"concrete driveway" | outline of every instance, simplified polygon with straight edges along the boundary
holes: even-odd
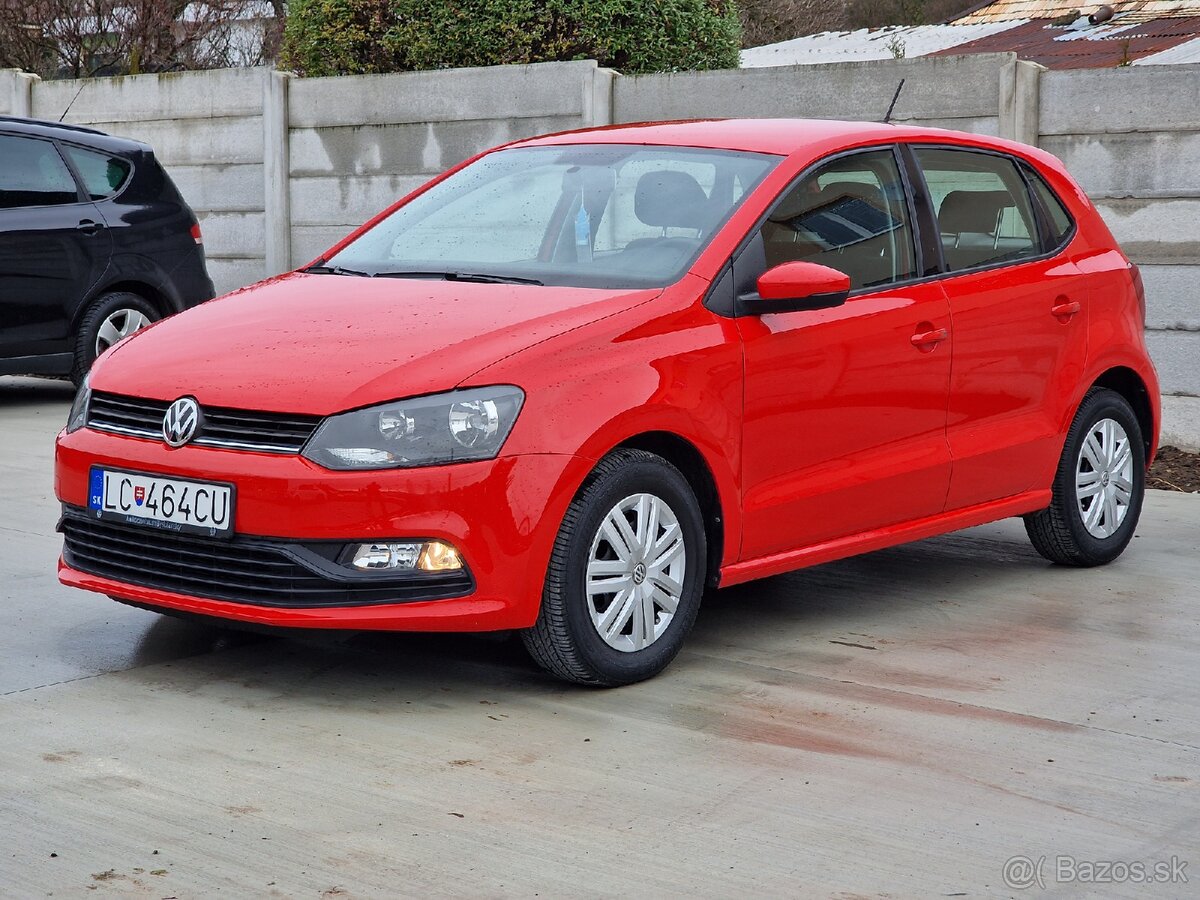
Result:
[[[538,673],[511,639],[406,635],[274,637],[238,635],[155,616],[57,585],[51,439],[66,415],[71,390],[51,381],[0,379],[0,896],[276,897],[749,895],[834,897],[1029,896],[1042,894],[1036,878],[1054,895],[1195,897],[1200,872],[1200,496],[1151,492],[1138,537],[1122,560],[1102,570],[1052,568],[1033,553],[1015,519],[715,594],[705,604],[688,646],[665,676],[616,692],[570,689]],[[1128,868],[1087,868],[1087,864],[1158,863],[1169,884],[1133,885]]]

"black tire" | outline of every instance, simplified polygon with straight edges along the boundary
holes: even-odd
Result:
[[[1087,567],[1105,564],[1117,558],[1132,539],[1141,512],[1145,488],[1145,447],[1139,422],[1128,401],[1118,393],[1104,388],[1093,388],[1085,395],[1069,430],[1053,483],[1053,498],[1049,508],[1024,517],[1026,531],[1035,549],[1047,560],[1061,565]],[[1076,475],[1084,442],[1095,426],[1107,418],[1113,420],[1125,430],[1132,456],[1132,487],[1126,513],[1115,531],[1106,537],[1097,537],[1087,529],[1077,496]],[[1108,483],[1109,475],[1105,472],[1104,483]]]
[[[623,449],[612,452],[598,463],[569,507],[561,526],[550,559],[538,620],[533,627],[522,632],[523,643],[534,660],[547,671],[572,683],[597,686],[617,686],[645,680],[661,672],[678,653],[697,616],[705,581],[706,537],[700,507],[688,482],[676,468],[662,458],[644,451]],[[650,494],[665,503],[677,521],[682,535],[685,562],[680,599],[663,633],[643,648],[625,652],[614,648],[602,637],[592,618],[592,605],[585,588],[589,558],[603,522],[622,500],[640,493]],[[652,618],[663,612],[655,609]]]
[[[110,317],[119,316],[122,311],[137,312],[151,322],[157,321],[161,316],[154,306],[137,294],[122,291],[102,294],[90,303],[82,316],[73,340],[73,364],[70,376],[72,382],[78,386],[87,374],[98,355],[97,348],[101,327]]]

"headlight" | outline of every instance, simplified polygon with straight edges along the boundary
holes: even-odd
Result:
[[[510,384],[461,390],[398,401],[329,417],[323,421],[302,451],[305,457],[327,468],[341,470],[416,467],[494,458],[498,454],[514,424],[524,399],[523,390]]]
[[[67,433],[72,433],[83,427],[86,423],[91,393],[89,383],[89,379],[86,375],[76,394],[69,412],[66,428]]]

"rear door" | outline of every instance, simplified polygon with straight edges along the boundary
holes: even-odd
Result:
[[[852,295],[844,305],[830,309],[743,316],[737,319],[745,354],[743,448],[743,559],[753,559],[941,513],[951,473],[945,433],[946,407],[950,375],[950,311],[938,281],[922,279],[924,268],[916,251],[911,204],[892,147],[840,156],[801,178],[782,198],[734,265],[736,279],[745,286],[769,267],[797,259],[818,263],[851,275]]]
[[[79,305],[106,270],[111,254],[111,240],[98,209],[79,190],[75,179],[53,141],[21,135],[0,133],[0,266],[0,358],[68,352],[70,324]]]
[[[1064,406],[1083,373],[1087,349],[1087,297],[1082,274],[1070,259],[1056,250],[1047,227],[1039,200],[1032,196],[1025,176],[1015,159],[996,152],[950,147],[915,147],[914,154],[928,189],[949,275],[942,281],[948,297],[954,332],[953,365],[946,430],[954,465],[946,509],[958,509],[1048,486],[1060,452]]]

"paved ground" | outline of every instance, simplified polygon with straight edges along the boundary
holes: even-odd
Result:
[[[511,641],[479,638],[388,636],[294,640],[235,637],[135,610],[57,585],[50,444],[69,403],[69,390],[51,382],[0,380],[0,896],[310,897],[626,895],[975,897],[1040,895],[1006,887],[1002,871],[1010,856],[1046,857],[1041,879],[1055,895],[1195,897],[1200,878],[1200,497],[1152,492],[1138,538],[1122,560],[1104,570],[1068,571],[1047,566],[1029,549],[1018,521],[1005,522],[709,596],[688,647],[664,677],[609,693],[566,688],[538,674]],[[1083,861],[1184,861],[1191,885],[1055,885],[1057,855]]]

